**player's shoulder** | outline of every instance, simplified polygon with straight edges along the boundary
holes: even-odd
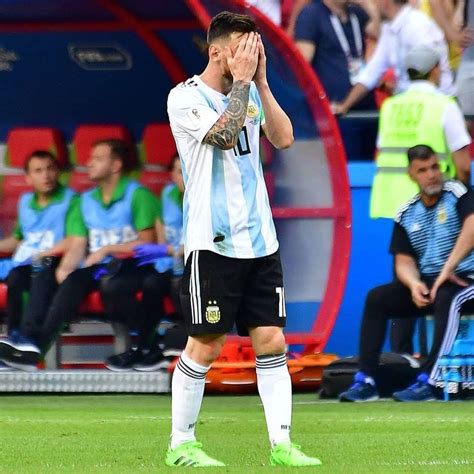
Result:
[[[412,198],[400,207],[397,212],[394,219],[396,223],[400,223],[401,224],[404,218],[408,213],[420,200],[422,196],[418,193]]]
[[[201,100],[203,93],[200,89],[200,85],[195,76],[194,76],[182,82],[171,89],[168,95],[167,105],[169,110],[178,109],[185,107],[187,107],[196,100]]]
[[[169,91],[169,96],[177,96],[195,94],[199,86],[199,82],[197,80],[195,75],[182,82],[178,84]]]
[[[468,188],[461,182],[457,180],[448,180],[443,183],[443,191],[444,191],[453,195],[458,199],[460,198],[468,192]]]

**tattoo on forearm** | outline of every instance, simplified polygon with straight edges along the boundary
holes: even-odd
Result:
[[[225,150],[233,148],[237,144],[238,138],[246,117],[249,95],[250,84],[237,81],[233,85],[229,97],[229,103],[226,109],[214,125],[208,132],[203,141],[208,144],[212,145]]]

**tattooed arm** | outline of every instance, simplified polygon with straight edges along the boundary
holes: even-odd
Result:
[[[251,32],[241,37],[235,52],[232,52],[230,48],[226,46],[223,53],[227,58],[227,63],[233,78],[233,85],[229,95],[229,103],[226,109],[206,135],[203,142],[211,145],[223,150],[229,150],[236,146],[240,132],[244,124],[248,105],[249,97],[250,83],[255,73],[258,63],[258,37],[255,32]]]
[[[239,135],[244,123],[247,111],[249,96],[250,83],[246,83],[242,81],[236,81],[233,85],[229,97],[230,101],[226,109],[214,125],[209,131],[204,138],[203,142],[224,150],[228,150],[233,148],[237,143]]]

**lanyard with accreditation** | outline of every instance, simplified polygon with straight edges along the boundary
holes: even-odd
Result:
[[[348,62],[348,67],[351,84],[355,84],[357,75],[360,73],[364,65],[363,56],[363,44],[360,23],[357,17],[354,13],[350,13],[349,18],[353,31],[357,57],[352,56],[349,43],[343,29],[340,19],[334,14],[329,17],[339,42]]]

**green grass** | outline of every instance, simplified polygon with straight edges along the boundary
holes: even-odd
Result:
[[[164,453],[167,445],[170,425],[170,400],[168,396],[133,395],[103,396],[0,396],[0,473],[51,473],[80,472],[149,473],[177,471],[163,467]],[[297,469],[306,472],[337,473],[421,472],[474,472],[474,404],[470,402],[403,404],[384,402],[357,405],[318,401],[314,394],[294,396],[293,438],[307,453],[320,457],[324,464],[322,468]],[[197,432],[209,454],[225,462],[229,467],[210,471],[217,473],[290,472],[289,468],[270,468],[268,460],[269,449],[262,408],[258,396],[228,397],[206,396]]]

